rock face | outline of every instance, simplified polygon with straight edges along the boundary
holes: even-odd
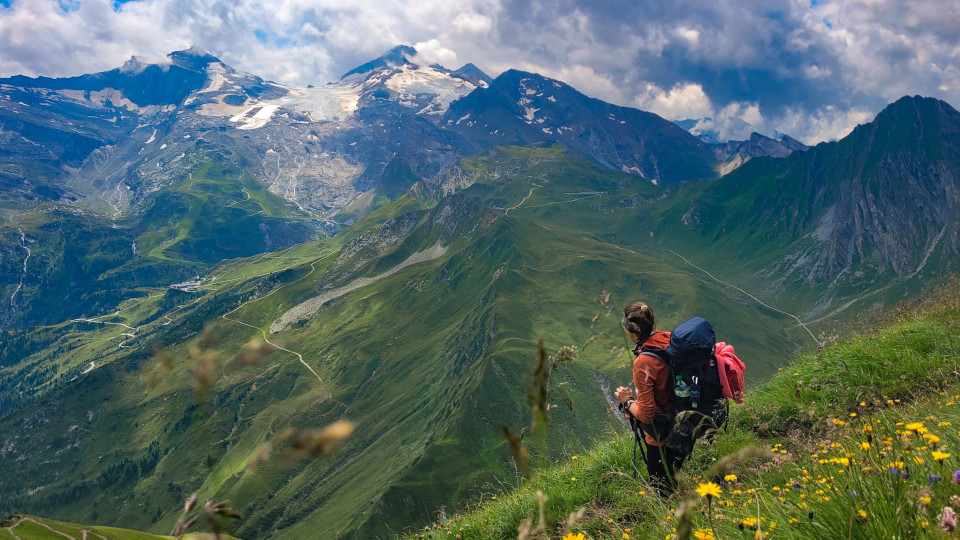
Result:
[[[815,291],[819,299],[802,302],[830,309],[829,299],[839,290],[859,290],[876,281],[905,280],[922,275],[944,275],[960,250],[957,239],[960,230],[960,113],[945,102],[917,96],[901,98],[839,142],[821,144],[778,160],[755,159],[704,189],[704,195],[676,219],[707,236],[718,251],[728,248],[745,259],[759,257],[752,250],[779,244],[786,255],[776,260],[754,261],[754,268],[761,266],[759,281],[772,284],[767,293],[799,295]],[[734,238],[725,231],[738,231]]]
[[[767,156],[775,158],[783,158],[795,151],[804,151],[810,148],[799,141],[788,136],[784,135],[778,140],[753,132],[747,141],[731,141],[714,146],[718,158],[721,162],[719,170],[721,176],[726,175],[753,158]]]
[[[613,105],[586,96],[564,83],[535,74],[510,69],[495,79],[488,88],[480,88],[452,104],[446,114],[442,125],[481,145],[522,145],[555,140],[606,167],[638,175],[656,184],[668,184],[680,181],[715,177],[717,160],[709,146],[676,125],[651,113]]]
[[[823,194],[833,191],[834,195],[808,199],[804,205],[817,219],[815,223],[797,219],[791,226],[826,244],[827,250],[818,257],[822,264],[815,268],[814,273],[836,274],[858,262],[868,262],[879,267],[888,266],[899,275],[907,275],[921,267],[932,250],[955,235],[957,230],[957,215],[960,205],[960,113],[942,101],[917,96],[902,98],[882,111],[873,122],[860,126],[834,147],[815,147],[810,155],[796,161],[808,166],[806,191]],[[830,184],[839,184],[839,189],[829,190]]]

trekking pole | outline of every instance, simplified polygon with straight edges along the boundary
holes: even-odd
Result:
[[[646,462],[646,454],[640,439],[637,420],[631,413],[630,418],[630,422],[634,437],[633,460],[633,478],[636,479],[639,473],[636,462],[637,449],[639,445],[645,464]]]

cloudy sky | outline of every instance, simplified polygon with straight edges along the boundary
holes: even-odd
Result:
[[[671,120],[710,117],[698,127],[717,131],[722,138],[745,138],[752,130],[771,135],[778,130],[810,143],[842,137],[855,125],[869,120],[888,103],[906,94],[933,96],[960,107],[960,2],[953,0],[607,0],[350,0],[0,0],[0,77],[17,74],[63,76],[113,69],[133,55],[155,58],[196,44],[234,67],[284,84],[323,84],[398,44],[414,45],[424,58],[454,68],[470,61],[494,76],[511,66],[557,78],[594,97],[655,112]]]

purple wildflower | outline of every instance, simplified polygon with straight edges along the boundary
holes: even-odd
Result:
[[[928,474],[927,476],[927,480],[930,485],[932,485],[941,480],[941,476],[940,476],[936,474]]]
[[[952,478],[952,484],[960,484],[960,470],[958,470],[953,473]]]

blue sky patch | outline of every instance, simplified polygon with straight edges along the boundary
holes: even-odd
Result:
[[[259,42],[264,45],[280,48],[287,48],[296,44],[296,40],[288,36],[284,36],[282,37],[272,32],[268,32],[262,29],[257,29],[253,31],[254,35]]]
[[[70,12],[79,9],[80,5],[80,0],[58,0],[58,3],[61,9],[65,12]]]

